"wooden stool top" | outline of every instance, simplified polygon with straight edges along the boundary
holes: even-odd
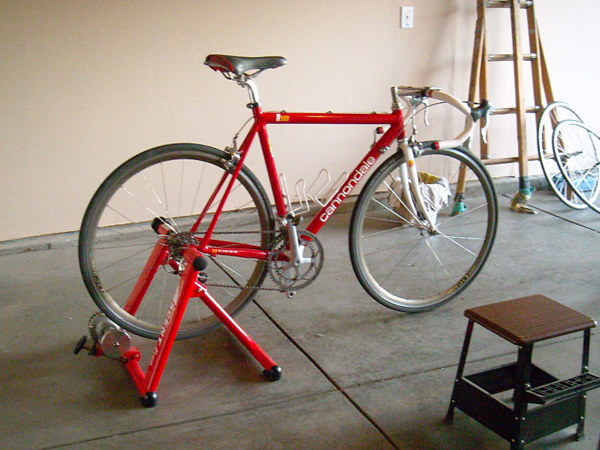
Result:
[[[463,314],[468,318],[502,337],[515,345],[528,345],[544,340],[591,328],[597,325],[592,319],[547,297],[539,294],[468,309]]]

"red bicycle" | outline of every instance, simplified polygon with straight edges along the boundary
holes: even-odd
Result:
[[[360,283],[371,296],[386,307],[405,312],[418,312],[435,308],[462,292],[481,270],[492,248],[497,226],[497,205],[493,182],[481,162],[461,145],[470,140],[475,121],[490,109],[485,101],[477,107],[466,105],[450,95],[433,88],[393,87],[391,112],[366,114],[263,112],[255,80],[263,71],[285,65],[283,57],[240,57],[209,54],[204,64],[248,90],[252,115],[250,129],[238,148],[236,134],[232,146],[223,150],[196,144],[174,144],[157,147],[138,154],[117,168],[100,186],[86,210],[79,237],[79,261],[85,285],[100,310],[119,327],[141,336],[161,340],[165,337],[166,318],[171,319],[184,289],[190,298],[210,295],[216,305],[207,311],[196,301],[181,313],[172,339],[190,338],[210,330],[223,320],[218,308],[228,316],[235,314],[263,288],[292,294],[315,280],[323,265],[324,251],[317,234],[384,154],[388,158],[376,168],[359,193],[350,222],[349,242],[352,265]],[[323,198],[324,185],[315,193],[297,186],[298,195],[293,199],[277,170],[267,131],[269,125],[332,124],[377,126],[375,142],[329,198]],[[465,115],[465,128],[455,139],[423,142],[416,141],[415,115],[429,107],[428,98],[450,104]],[[262,149],[273,200],[245,162],[257,136]],[[320,207],[305,229],[300,227],[300,219],[315,201]],[[413,133],[406,133],[407,123],[412,123]]]

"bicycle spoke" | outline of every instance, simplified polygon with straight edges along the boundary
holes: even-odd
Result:
[[[196,205],[199,193],[203,184],[204,176],[206,168],[206,164],[203,164],[202,167],[200,175],[197,180],[196,188],[194,191],[194,195],[193,199],[189,213],[190,217],[196,210]]]
[[[139,277],[139,275],[135,275],[128,278],[108,288],[102,289],[106,292],[109,293],[112,291],[113,291],[119,287],[124,285],[129,282],[133,280],[137,280]]]
[[[144,246],[146,250],[157,243],[148,242],[144,242],[146,241],[136,244],[117,245],[109,246],[104,246],[100,247],[100,246],[95,247],[96,250],[107,250],[124,249],[137,247]],[[163,237],[160,235],[156,235],[160,238]]]
[[[397,194],[389,185],[387,181],[384,181],[384,184],[390,193],[392,193],[394,196],[409,213],[413,218],[416,222],[420,224],[421,222],[418,218],[413,212]],[[378,202],[380,205],[387,209],[389,209],[387,207],[380,202]],[[403,218],[406,222],[410,224],[410,222],[405,220],[402,216],[398,216],[402,218]],[[411,195],[410,193],[406,195]],[[373,200],[377,201],[376,199]]]
[[[96,271],[101,272],[115,266],[138,256],[147,252],[153,246],[146,246],[145,248],[139,251],[124,258],[114,261],[109,264],[98,269]],[[116,248],[115,247],[109,249],[111,249],[112,250]]]
[[[403,258],[390,268],[386,275],[382,277],[382,281],[387,281],[392,274],[395,273],[396,269],[401,266],[405,265],[406,261],[415,249],[421,239],[417,239],[412,247],[410,247]]]
[[[179,202],[178,201],[177,216],[181,215],[181,211],[183,196],[183,185],[185,173],[185,166],[182,160],[181,162],[181,171],[179,179],[179,194],[178,198]]]
[[[414,225],[399,214],[397,213],[391,208],[374,198],[373,197],[373,201],[377,203],[385,209],[387,210],[402,220],[407,224],[412,226],[416,228],[415,225]],[[414,217],[413,213],[410,214]]]
[[[433,248],[430,243],[429,240],[425,241],[428,247],[431,251],[431,253],[439,265],[441,269],[445,272],[448,277],[450,279],[450,275],[446,269],[445,265],[443,263],[439,257],[437,253]]]
[[[454,221],[452,220],[463,219],[466,215],[470,215],[472,214],[478,210],[488,208],[488,204],[482,204],[474,208],[470,208],[467,210],[456,215],[447,215],[443,222],[440,223],[440,225],[445,225],[449,222]]]
[[[404,224],[399,225],[401,226],[396,226],[396,227],[385,230],[374,232],[368,234],[364,234],[360,237],[365,238],[372,237],[396,231],[404,227]],[[398,222],[394,220],[390,220],[374,218],[370,218],[370,219],[375,220],[380,220],[384,222],[388,222],[390,223],[397,224]]]
[[[180,232],[176,224],[171,215],[168,207],[161,199],[158,195],[153,187],[147,179],[145,173],[142,172],[141,175],[147,186],[150,191],[159,204],[159,205],[163,207],[165,214],[175,228],[174,232],[175,231]],[[138,202],[141,205],[149,211],[156,217],[162,216],[153,212],[151,208],[141,201],[124,187],[122,185],[121,188],[134,197]],[[165,191],[165,193],[165,203],[167,196]],[[162,164],[161,169],[162,171]]]
[[[436,251],[434,250],[429,241],[425,241],[431,252],[432,257],[436,259],[431,265],[431,267],[435,267],[435,263],[437,262],[438,266],[437,268],[442,270],[446,275],[446,280],[451,280],[452,278],[446,267],[442,261],[439,257]],[[433,271],[435,278],[436,286],[439,286],[440,279],[439,276],[439,272],[436,270]]]

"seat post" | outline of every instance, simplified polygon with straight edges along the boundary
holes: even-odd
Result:
[[[250,100],[250,104],[252,107],[260,105],[260,100],[257,86],[253,80],[244,75],[240,75],[242,76],[236,77],[237,84],[247,89],[249,94]]]

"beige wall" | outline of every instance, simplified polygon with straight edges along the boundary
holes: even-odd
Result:
[[[86,205],[98,184],[122,161],[144,149],[165,143],[188,141],[223,147],[248,115],[246,92],[201,65],[205,55],[212,52],[248,55],[281,54],[289,59],[288,66],[263,74],[259,80],[264,109],[366,111],[389,109],[388,88],[394,84],[437,85],[464,98],[467,94],[475,16],[475,0],[255,0],[251,2],[236,0],[101,0],[0,0],[0,181],[0,241],[77,230]],[[587,0],[538,0],[538,16],[557,98],[573,103],[592,125],[600,125],[594,110],[600,95],[594,91],[600,70],[598,19],[600,2]],[[349,168],[370,142],[372,130],[359,128],[273,129],[272,136],[281,167],[290,181],[316,173],[316,169],[327,167],[335,174]],[[499,153],[514,152],[512,123],[499,126],[502,141],[496,146]],[[415,6],[415,26],[413,30],[399,29],[399,6]],[[500,107],[512,87],[509,71],[497,81],[503,86],[492,100]],[[423,135],[452,134],[457,121],[447,120]],[[496,51],[508,52],[509,35],[499,27]],[[258,152],[248,162],[256,172],[262,173]],[[515,174],[515,168],[504,168],[503,173]]]

